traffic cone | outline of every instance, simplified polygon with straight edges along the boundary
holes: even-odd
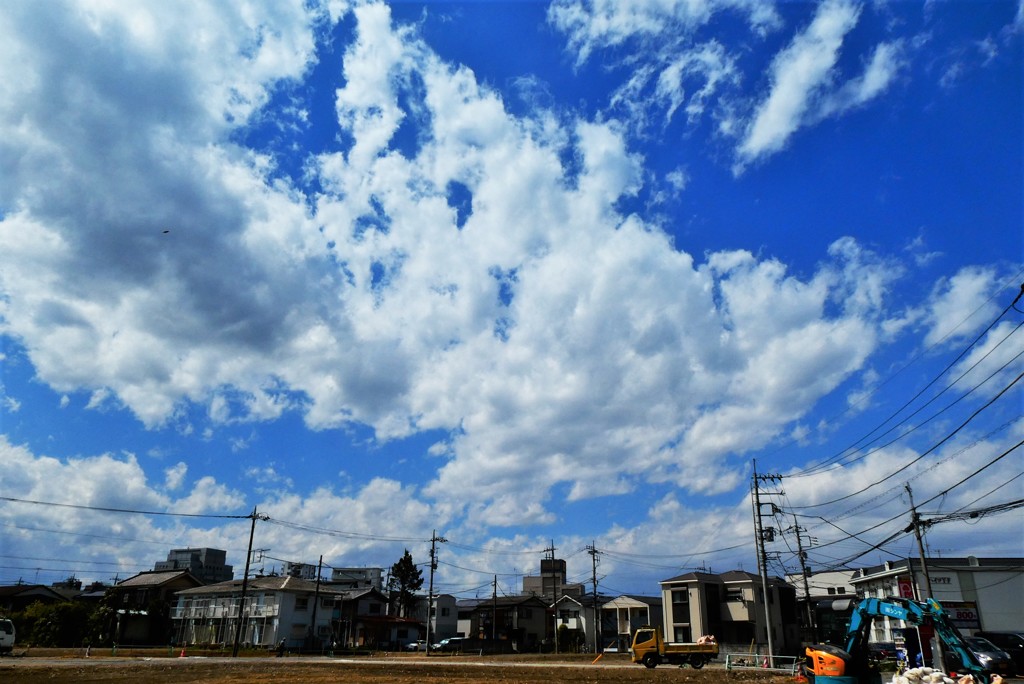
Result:
[[[183,644],[182,648],[179,655],[179,658],[183,658],[186,657],[186,646]]]

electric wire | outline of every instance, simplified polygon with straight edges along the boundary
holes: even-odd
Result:
[[[1020,298],[1019,293],[1017,298],[989,323],[989,325],[968,344],[960,352],[946,367],[911,398],[878,425],[863,436],[825,461],[804,470],[786,475],[791,478],[809,476],[830,468],[843,458],[843,455],[852,449],[856,450],[857,445],[883,427],[910,405],[942,377],[980,341],[1006,314],[1016,303]],[[961,325],[995,297],[1000,292],[1007,286],[1004,286],[947,333],[944,337],[923,350],[884,382],[872,391],[872,395],[913,364],[926,353],[946,340]],[[1010,334],[1017,331],[1021,326],[1018,325]]]
[[[799,510],[803,510],[831,505],[848,499],[858,495],[894,477],[921,460],[951,439],[972,421],[982,412],[987,409],[1018,383],[1024,376],[1024,372],[1022,372],[987,402],[977,409],[951,432],[910,461],[898,469],[893,471],[884,477],[857,491],[826,502],[794,507]]]
[[[805,471],[805,474],[787,475],[790,479],[829,471],[841,467],[846,467],[880,451],[905,438],[927,425],[966,399],[990,380],[1024,355],[1024,348],[1013,357],[997,369],[980,383],[969,389],[954,400],[917,424],[902,432],[897,436],[889,441],[869,450],[858,449],[860,455],[844,460],[834,462],[830,468],[813,472]],[[991,349],[956,379],[902,420],[867,443],[865,447],[875,443],[917,415],[955,386],[958,382],[969,374],[999,347],[997,346]],[[1012,331],[1015,332],[1024,326],[1024,320]]]
[[[233,515],[198,513],[189,513],[165,511],[154,511],[83,505],[22,499],[4,496],[0,496],[0,501],[45,506],[104,512],[176,517],[189,518],[239,519],[250,519],[251,515]]]

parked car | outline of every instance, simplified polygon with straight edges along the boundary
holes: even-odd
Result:
[[[425,640],[418,640],[407,643],[405,646],[405,650],[412,651],[425,651],[427,647],[427,644]]]
[[[0,655],[12,653],[15,641],[15,628],[13,622],[8,619],[0,619]]]
[[[964,641],[986,672],[998,674],[1002,676],[1011,676],[1015,668],[1011,656],[985,639],[977,636],[964,636]],[[945,658],[948,670],[959,666],[959,660],[954,654],[947,654]]]
[[[977,632],[976,636],[987,640],[1010,655],[1014,662],[1015,668],[1015,674],[1020,674],[1024,673],[1024,631],[986,631]]]
[[[452,652],[461,650],[463,644],[466,640],[465,637],[452,637],[441,640],[439,643],[433,645],[432,650],[447,652]]]

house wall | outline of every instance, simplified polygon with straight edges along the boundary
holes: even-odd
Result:
[[[602,619],[601,639],[603,648],[614,648],[620,651],[630,648],[633,633],[642,626],[654,626],[663,627],[663,618],[661,606],[652,606],[627,598],[621,598],[608,602],[601,607]]]
[[[714,634],[719,642],[738,652],[767,649],[767,625],[764,602],[760,584],[755,585],[755,577],[723,581],[717,576],[691,578],[662,582],[662,616],[666,638],[675,641],[693,641],[705,634]],[[795,595],[790,588],[774,579],[769,587],[769,606],[772,623],[772,646],[776,654],[792,654],[799,650],[799,635],[796,623]]]

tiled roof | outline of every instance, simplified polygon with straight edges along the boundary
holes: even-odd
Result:
[[[167,571],[147,571],[126,579],[117,584],[118,587],[145,587],[160,586],[182,578],[190,578],[196,585],[201,582],[190,574],[188,570],[169,570]]]

